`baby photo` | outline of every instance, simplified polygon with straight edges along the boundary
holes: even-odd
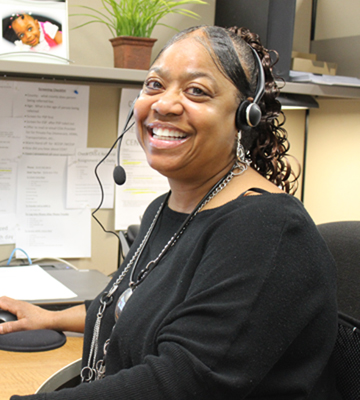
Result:
[[[19,49],[23,50],[46,51],[50,51],[52,47],[62,44],[62,37],[61,24],[53,20],[50,22],[48,18],[41,16],[26,14],[14,14],[6,19],[5,23],[8,22],[7,28],[4,33],[4,38],[14,43]]]
[[[27,2],[25,8],[22,1],[17,1],[11,2],[11,5],[0,0],[0,10],[2,25],[2,35],[0,43],[0,59],[11,59],[16,60],[19,56],[23,61],[28,61],[28,57],[23,55],[28,54],[38,53],[38,56],[31,58],[41,62],[43,58],[54,58],[53,62],[58,62],[62,57],[65,61],[68,57],[68,47],[66,42],[67,28],[67,16],[66,1],[60,1],[46,2],[38,1]]]

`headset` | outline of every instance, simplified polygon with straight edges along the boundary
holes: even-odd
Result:
[[[264,70],[259,56],[257,52],[253,47],[249,45],[253,53],[258,70],[258,79],[257,86],[253,102],[246,100],[241,102],[236,112],[235,122],[238,130],[243,130],[245,131],[257,126],[260,122],[262,113],[260,108],[259,103],[265,91],[265,79]],[[113,172],[113,176],[114,180],[117,185],[123,185],[126,180],[126,173],[124,169],[120,164],[120,149],[123,136],[134,124],[134,123],[128,126],[134,114],[134,106],[142,91],[139,94],[133,102],[129,112],[122,132],[112,147],[118,142],[117,153],[117,164]]]
[[[130,109],[128,114],[126,120],[123,130],[121,134],[116,141],[113,146],[118,142],[117,153],[117,162],[113,172],[113,178],[116,184],[118,185],[122,185],[125,183],[126,179],[126,173],[124,169],[120,164],[120,150],[122,139],[126,132],[131,129],[131,128],[134,124],[134,122],[129,126],[128,126],[133,116],[134,112],[134,107],[137,100],[140,96],[142,92],[141,90],[140,92],[133,102]]]
[[[255,58],[256,63],[258,66],[258,80],[255,95],[253,102],[246,100],[241,102],[236,112],[235,120],[236,126],[238,130],[248,130],[258,125],[261,119],[261,111],[259,103],[265,91],[265,81],[264,70],[259,56],[255,49],[250,46]],[[123,185],[126,180],[126,174],[124,169],[120,164],[120,150],[122,139],[126,132],[128,132],[134,124],[129,125],[134,113],[134,106],[142,91],[140,92],[133,102],[130,109],[122,132],[115,141],[108,152],[96,166],[94,171],[100,187],[101,193],[101,199],[97,208],[92,212],[92,216],[100,226],[104,232],[114,234],[119,241],[119,255],[122,251],[122,243],[118,234],[105,228],[95,215],[101,207],[104,199],[104,192],[97,170],[100,165],[104,162],[118,142],[117,153],[117,161],[113,173],[114,182],[118,185]]]
[[[115,141],[107,153],[98,163],[95,167],[94,172],[100,188],[101,194],[101,198],[99,204],[96,209],[92,211],[91,215],[100,226],[104,232],[114,234],[112,235],[116,236],[119,242],[119,256],[122,252],[122,243],[120,237],[116,232],[106,229],[95,215],[101,208],[104,200],[104,190],[99,176],[97,171],[100,165],[105,161],[112,151],[118,142],[117,155],[117,164],[113,172],[113,177],[116,184],[121,185],[125,183],[126,179],[126,174],[124,168],[120,164],[120,145],[123,137],[127,131],[134,125],[134,121],[129,127],[130,120],[132,119],[134,112],[134,107],[137,100],[141,93],[141,90],[139,94],[135,99],[132,104],[129,112],[127,116],[125,124],[122,132]]]
[[[246,100],[241,102],[236,112],[235,122],[238,130],[248,130],[258,125],[261,119],[261,111],[259,103],[265,91],[265,79],[263,67],[259,56],[255,49],[249,45],[254,55],[255,60],[258,67],[258,80],[255,95],[253,102]],[[117,153],[117,161],[113,173],[114,182],[118,185],[123,185],[126,180],[126,174],[124,169],[120,164],[120,149],[123,136],[131,129],[134,124],[134,121],[129,127],[129,125],[134,113],[134,106],[142,91],[140,92],[133,102],[130,109],[122,132],[115,141],[108,152],[96,166],[94,171],[100,187],[101,193],[101,199],[99,205],[92,213],[92,217],[96,220],[103,230],[105,232],[115,235],[119,241],[119,253],[121,253],[122,245],[119,235],[112,231],[106,230],[99,220],[97,219],[95,215],[101,207],[104,199],[104,192],[97,170],[100,165],[104,162],[118,142]]]
[[[264,71],[261,60],[257,52],[253,47],[249,45],[253,53],[255,61],[257,65],[258,69],[258,77],[257,86],[253,102],[248,101],[250,100],[245,100],[241,102],[236,112],[235,122],[237,129],[245,131],[255,127],[259,124],[262,115],[259,103],[261,99],[265,92],[265,76]]]

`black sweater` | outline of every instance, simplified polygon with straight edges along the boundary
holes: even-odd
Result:
[[[314,224],[299,201],[287,194],[265,194],[257,196],[241,197],[219,208],[203,211],[196,216],[175,245],[135,291],[129,300],[112,334],[106,362],[107,375],[103,380],[45,395],[26,396],[22,399],[113,400],[177,400],[194,399],[213,400],[249,399],[326,400],[336,398],[328,361],[335,341],[337,329],[337,316],[334,262]],[[166,207],[156,226],[149,245],[140,260],[137,272],[157,255],[187,216]],[[94,322],[100,302],[96,298],[88,309],[84,342],[83,363],[87,361]],[[145,212],[139,236],[127,258],[131,256],[146,232],[163,197],[154,201]],[[100,344],[109,337],[114,323],[114,302],[106,311],[100,335]],[[116,293],[116,297],[126,289],[129,279],[129,273]]]

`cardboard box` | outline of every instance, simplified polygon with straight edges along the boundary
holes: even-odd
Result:
[[[331,75],[336,75],[337,63],[332,63],[321,61],[316,61],[308,59],[300,58],[292,58],[292,65],[291,69],[295,71],[309,72],[311,73]]]
[[[309,59],[315,61],[317,60],[317,55],[314,53],[305,53],[296,51],[292,51],[292,58],[298,58]]]

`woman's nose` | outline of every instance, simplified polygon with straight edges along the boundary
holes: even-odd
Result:
[[[161,115],[167,115],[171,114],[176,115],[181,115],[183,111],[183,106],[181,102],[181,94],[177,93],[173,91],[169,91],[159,95],[151,106],[152,110]]]

